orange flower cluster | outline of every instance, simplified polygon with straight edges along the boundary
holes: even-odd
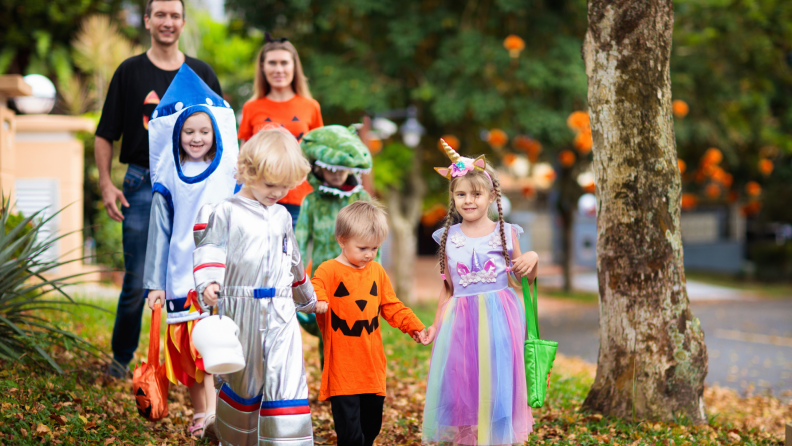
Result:
[[[677,99],[672,102],[672,110],[675,117],[679,118],[683,118],[688,114],[689,110],[689,106],[685,101]]]
[[[761,202],[757,201],[752,201],[744,205],[743,205],[741,210],[744,216],[752,216],[757,214],[761,211],[762,207]]]
[[[524,186],[521,191],[523,196],[526,198],[530,198],[534,196],[536,192],[535,188],[532,186]]]
[[[488,132],[487,137],[487,142],[494,148],[499,149],[503,147],[508,141],[508,136],[503,130],[497,129],[493,129]]]
[[[542,150],[542,144],[538,141],[532,138],[523,135],[519,135],[514,138],[513,143],[514,147],[525,152],[532,163],[537,161],[538,157]]]
[[[717,199],[721,194],[721,187],[717,184],[713,183],[709,183],[705,188],[705,194],[708,198],[713,199]]]
[[[509,153],[503,156],[503,164],[508,167],[512,165],[513,165],[517,158],[516,154]]]
[[[695,194],[689,193],[683,193],[681,199],[681,208],[684,210],[688,210],[692,209],[696,207],[698,203],[698,199]]]
[[[588,154],[591,150],[593,146],[593,140],[591,132],[589,115],[587,112],[579,111],[575,111],[568,116],[567,123],[568,127],[576,133],[574,140],[574,147],[583,155]]]
[[[525,47],[525,43],[523,39],[516,35],[511,34],[505,38],[503,44],[504,48],[508,51],[511,58],[517,58]]]
[[[765,176],[769,176],[772,172],[774,168],[774,165],[772,161],[768,159],[761,159],[758,164],[758,168],[761,174]]]
[[[461,144],[459,139],[456,136],[448,134],[450,135],[445,135],[441,138],[451,147],[456,151],[460,150],[459,149]],[[439,140],[437,146],[441,152],[445,153],[442,143]]]
[[[761,194],[762,189],[760,184],[754,181],[750,181],[746,184],[745,188],[746,192],[749,196],[755,197]]]
[[[383,145],[382,140],[378,139],[369,139],[367,145],[371,154],[374,155],[378,154],[382,149]]]
[[[558,156],[559,161],[563,168],[567,168],[571,167],[574,163],[576,159],[575,153],[570,150],[562,150]]]
[[[678,164],[680,172],[680,174],[684,174],[686,170],[686,164],[682,159],[678,159]]]
[[[702,157],[698,170],[695,175],[695,180],[700,183],[712,181],[718,184],[720,189],[728,189],[732,186],[733,180],[733,176],[727,172],[719,165],[723,159],[723,154],[718,148],[709,148]],[[713,195],[707,194],[710,198],[717,198],[721,194]],[[713,191],[714,189],[709,190]]]
[[[426,227],[433,227],[447,215],[447,208],[442,204],[436,203],[422,213],[421,220],[422,225]]]

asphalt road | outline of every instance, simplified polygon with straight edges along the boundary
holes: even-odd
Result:
[[[691,306],[694,315],[700,319],[705,336],[709,357],[709,369],[706,383],[710,385],[716,384],[744,391],[753,384],[757,392],[769,392],[788,402],[792,397],[792,300],[756,300],[693,302]],[[540,316],[540,325],[542,338],[559,342],[559,353],[570,356],[578,356],[592,363],[597,363],[599,345],[598,326],[598,309],[596,305],[582,305],[569,309]]]

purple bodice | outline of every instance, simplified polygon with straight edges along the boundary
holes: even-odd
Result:
[[[446,253],[448,260],[446,275],[451,278],[454,288],[454,297],[474,295],[502,290],[509,287],[505,261],[502,254],[502,246],[498,224],[493,232],[483,237],[468,237],[462,232],[459,223],[450,227],[446,245]],[[505,235],[509,257],[512,252],[513,234],[520,235],[523,231],[520,226],[505,223]],[[433,232],[433,237],[439,244],[444,228]]]

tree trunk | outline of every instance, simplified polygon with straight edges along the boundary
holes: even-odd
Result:
[[[673,24],[672,0],[588,0],[589,25],[583,47],[588,83],[588,96],[593,137],[593,164],[597,187],[597,271],[599,283],[600,346],[596,379],[583,405],[585,409],[619,417],[669,421],[685,417],[695,424],[707,423],[703,394],[708,359],[699,320],[691,314],[686,291],[680,225],[681,186],[673,128],[669,66]]]
[[[413,290],[414,272],[417,250],[417,239],[416,230],[421,216],[423,199],[426,191],[425,181],[421,175],[421,150],[419,145],[415,150],[413,161],[412,176],[405,183],[403,189],[391,188],[388,192],[386,198],[391,238],[390,253],[390,260],[394,275],[392,282],[397,296],[406,303],[413,304],[418,300]]]

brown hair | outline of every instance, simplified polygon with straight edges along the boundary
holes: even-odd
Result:
[[[494,195],[498,210],[498,217],[499,231],[502,247],[502,254],[506,266],[510,267],[512,262],[509,256],[502,209],[500,185],[495,173],[488,165],[486,172],[489,173],[489,177],[482,171],[475,169],[462,176],[452,178],[449,184],[449,201],[448,212],[446,218],[438,252],[440,267],[440,273],[445,274],[446,266],[446,246],[449,229],[456,222],[460,221],[461,217],[455,207],[454,196],[454,192],[457,186],[462,182],[468,182],[472,187],[475,192],[486,191],[490,194]],[[450,297],[452,291],[449,285],[450,278],[443,282],[448,296]],[[509,275],[509,284],[514,288],[518,288],[521,286]]]
[[[248,101],[252,101],[260,99],[264,97],[271,91],[271,87],[264,74],[262,66],[265,60],[266,53],[275,50],[285,50],[291,53],[294,64],[294,73],[291,87],[295,94],[308,99],[313,99],[309,90],[307,78],[305,77],[298,53],[296,49],[292,43],[288,41],[273,41],[265,44],[261,49],[257,58],[256,71],[253,88],[253,93],[251,97]]]
[[[280,127],[273,126],[263,129],[251,137],[240,149],[237,166],[237,182],[241,184],[248,184],[263,180],[273,184],[288,184],[293,188],[305,179],[310,170],[310,163],[303,155],[299,144],[294,136],[286,130]]]
[[[342,242],[354,238],[370,241],[380,245],[387,237],[388,231],[387,214],[383,208],[377,203],[373,201],[356,201],[340,210],[336,218],[335,235],[336,239]]]
[[[145,11],[144,15],[150,17],[151,17],[152,9],[152,4],[156,1],[177,1],[175,0],[148,0],[145,10]],[[182,5],[182,18],[183,20],[186,16],[186,11],[185,7],[184,2],[183,0],[178,0]]]
[[[213,160],[217,150],[216,137],[217,137],[213,124],[212,126],[212,139],[213,137],[212,145],[209,151],[203,156],[202,161],[209,161]],[[186,160],[189,157],[182,147],[181,142],[181,130],[180,128],[179,145],[179,155],[180,163],[183,164]],[[186,118],[183,124],[194,115],[202,114],[210,118],[210,124],[212,121],[210,116],[205,112],[199,111],[192,114]]]

